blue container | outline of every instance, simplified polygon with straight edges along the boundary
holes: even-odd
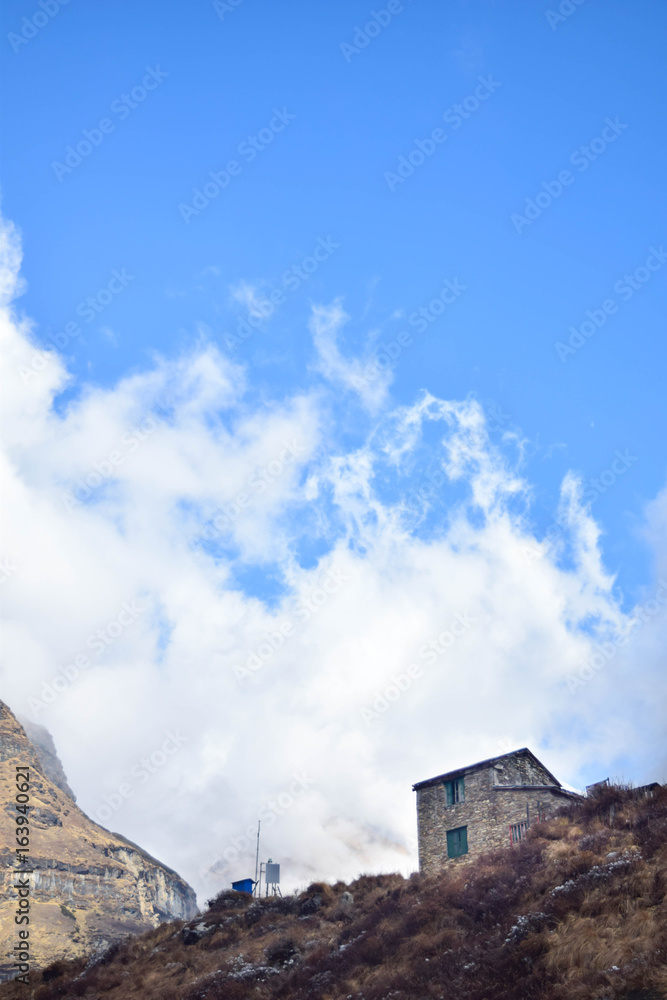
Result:
[[[245,878],[245,879],[234,881],[232,883],[232,888],[234,891],[252,894],[254,885],[254,880],[251,878]]]

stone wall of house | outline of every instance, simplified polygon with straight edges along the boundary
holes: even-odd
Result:
[[[564,802],[563,798],[551,788],[511,788],[502,786],[523,785],[553,785],[552,779],[528,757],[520,757],[502,761],[502,770],[497,765],[463,774],[465,782],[465,802],[447,806],[445,787],[441,781],[417,790],[417,802],[420,870],[426,873],[435,872],[447,864],[460,863],[488,850],[510,845],[510,825],[526,820],[534,821],[540,812],[550,814]],[[462,826],[467,826],[468,854],[456,859],[447,859],[447,831]]]
[[[526,753],[506,758],[492,766],[495,784],[523,785],[542,784],[553,784],[553,779],[543,767]]]

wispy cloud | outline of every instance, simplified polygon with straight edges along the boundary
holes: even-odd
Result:
[[[266,300],[260,295],[260,285],[245,281],[243,281],[230,287],[230,293],[232,300],[240,305],[247,310],[249,316],[254,318],[261,319],[266,318],[273,310],[269,303],[269,309],[267,314],[267,305]]]
[[[376,414],[387,398],[388,389],[393,379],[390,369],[381,372],[372,381],[367,379],[365,370],[374,357],[369,350],[365,358],[345,358],[341,352],[338,343],[340,331],[350,318],[344,311],[340,299],[327,306],[319,305],[313,307],[309,326],[317,355],[316,367],[324,376],[328,380],[343,386],[347,390],[359,396],[361,403],[372,413]]]

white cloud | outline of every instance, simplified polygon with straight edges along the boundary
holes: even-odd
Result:
[[[274,306],[260,294],[260,285],[245,281],[242,281],[237,284],[230,287],[230,292],[232,300],[243,306],[247,310],[249,317],[257,319],[266,319],[274,310]]]
[[[57,354],[35,371],[30,324],[2,313],[4,447],[2,473],[8,530],[1,551],[17,568],[3,582],[6,622],[2,696],[18,714],[31,715],[51,729],[82,807],[93,814],[122,783],[131,782],[132,795],[106,822],[182,872],[202,893],[255,871],[252,830],[263,816],[263,853],[281,861],[288,886],[316,877],[349,877],[362,870],[413,869],[416,837],[412,781],[527,743],[563,781],[572,781],[627,756],[645,769],[636,778],[661,778],[655,754],[664,720],[651,701],[665,638],[665,614],[651,616],[588,682],[570,691],[565,678],[590,658],[596,642],[627,633],[631,616],[622,611],[599,551],[599,528],[581,503],[576,479],[564,480],[561,541],[540,542],[529,528],[530,487],[489,437],[482,408],[472,400],[447,402],[425,394],[411,406],[392,409],[386,401],[387,383],[365,399],[371,413],[365,440],[354,451],[339,446],[326,388],[299,390],[279,401],[248,402],[245,373],[203,337],[188,355],[163,360],[107,389],[88,387],[59,415],[51,404],[69,378]],[[313,335],[325,376],[350,387],[362,362],[342,359],[335,342],[345,314],[338,305],[313,309]],[[664,576],[665,493],[651,505],[648,530]],[[183,743],[145,782],[136,776],[170,733],[181,733]],[[56,682],[62,691],[36,713],[36,701],[78,654],[88,656],[91,665]],[[396,700],[368,719],[387,691],[413,662],[422,672]],[[0,284],[9,296],[18,263],[17,245],[5,233],[5,265]],[[438,428],[440,444],[429,450],[429,490],[416,472],[427,429]],[[141,610],[132,617],[120,612],[134,601]]]
[[[316,368],[329,380],[335,384],[343,385],[348,391],[358,394],[363,405],[372,413],[376,413],[386,400],[388,388],[392,380],[390,366],[381,369],[374,363],[372,353],[368,352],[364,359],[345,359],[341,353],[338,344],[338,336],[349,317],[344,311],[339,300],[327,306],[314,306],[309,326],[318,358]],[[373,370],[369,378],[367,373],[370,365]]]

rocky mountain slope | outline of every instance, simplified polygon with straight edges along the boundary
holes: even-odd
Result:
[[[452,867],[440,876],[364,875],[349,885],[316,883],[298,897],[257,899],[227,891],[211,901],[208,911],[188,922],[175,921],[114,947],[96,959],[61,962],[31,977],[29,985],[13,984],[0,988],[2,1000],[74,998],[129,1000],[389,1000],[667,1000],[667,788],[657,787],[651,796],[623,788],[606,788],[593,798],[567,805],[558,817],[531,828],[527,839],[515,846]]]
[[[32,730],[34,743],[6,705],[0,701],[0,859],[2,863],[2,892],[0,896],[0,977],[10,976],[10,952],[17,942],[14,915],[17,906],[16,875],[17,788],[16,767],[28,767],[30,776],[29,843],[30,877],[30,927],[34,966],[42,968],[55,960],[91,954],[130,933],[139,933],[174,918],[190,919],[197,912],[196,897],[190,886],[177,874],[132,843],[92,822],[75,804],[49,734],[41,727]]]

